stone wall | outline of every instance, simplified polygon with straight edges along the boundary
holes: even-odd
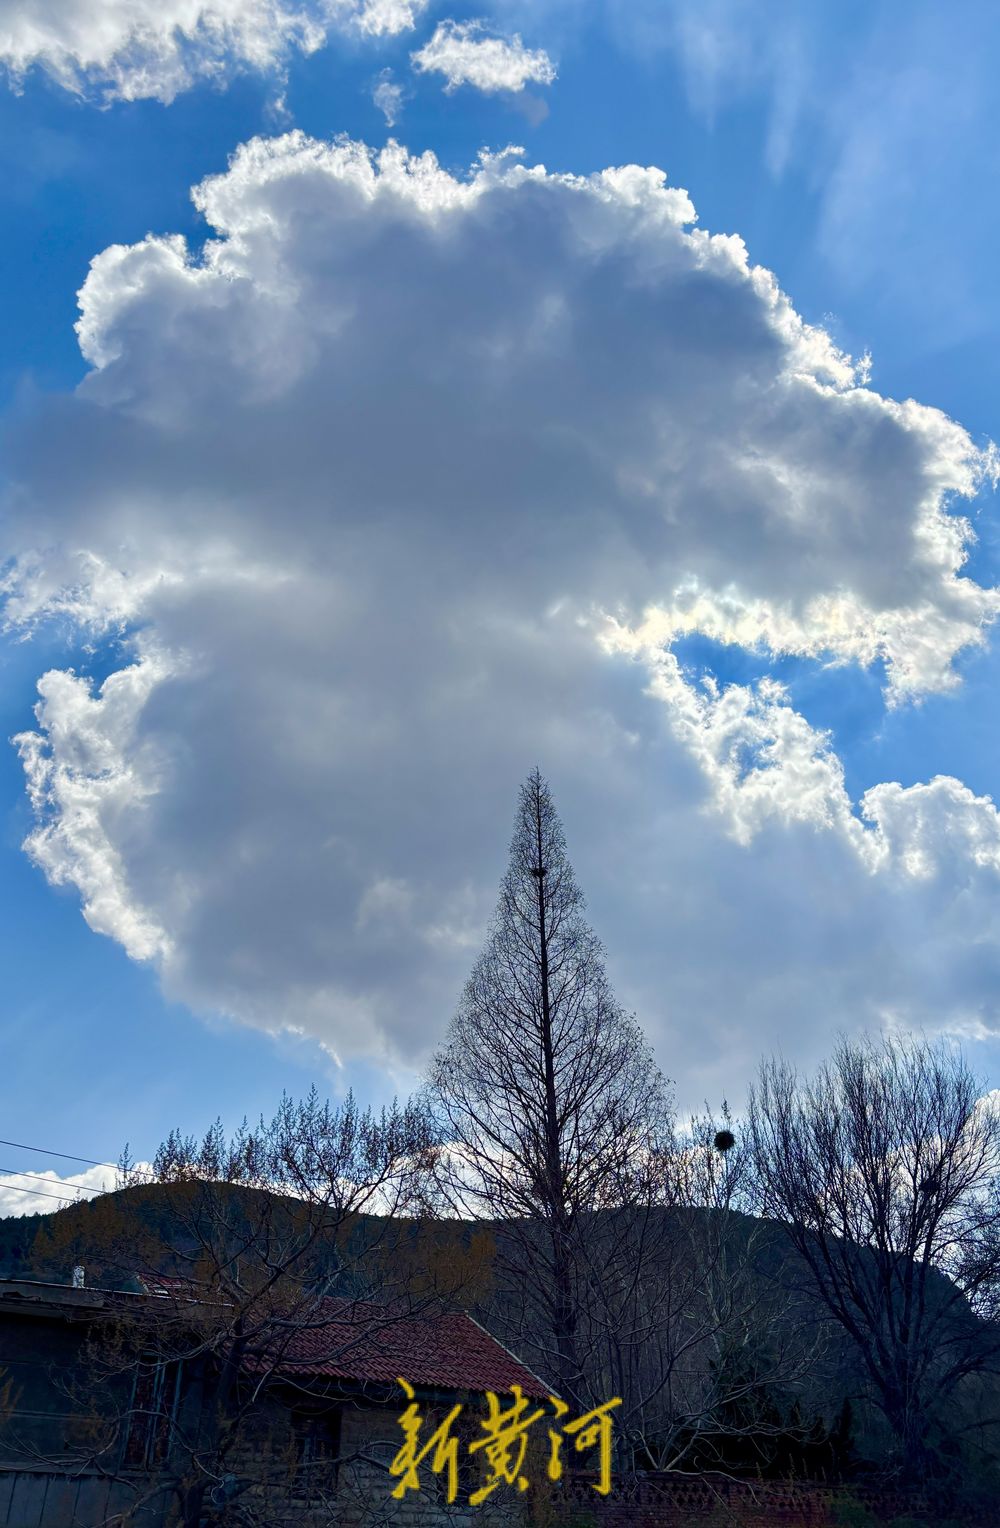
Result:
[[[391,1493],[398,1482],[389,1474],[389,1466],[403,1440],[398,1424],[400,1408],[345,1403],[341,1411],[338,1465],[321,1461],[306,1465],[299,1460],[289,1409],[276,1403],[265,1410],[230,1462],[234,1475],[248,1477],[268,1475],[268,1484],[252,1488],[241,1497],[241,1505],[252,1504],[266,1528],[328,1528],[334,1521],[338,1528],[508,1528],[524,1519],[524,1499],[497,1492],[497,1499],[470,1509],[466,1498],[480,1481],[470,1476],[460,1449],[459,1495],[454,1505],[447,1504],[443,1479],[425,1466],[420,1471],[422,1487],[396,1500]],[[426,1438],[443,1418],[443,1410],[424,1407]]]

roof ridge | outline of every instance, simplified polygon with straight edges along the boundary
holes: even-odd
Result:
[[[562,1399],[555,1390],[520,1358],[517,1354],[467,1311],[459,1312],[475,1325],[485,1336],[499,1347],[538,1384],[550,1395]]]

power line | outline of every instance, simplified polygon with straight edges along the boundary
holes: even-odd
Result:
[[[92,1166],[104,1166],[109,1164],[95,1160],[28,1145],[7,1140],[0,1139],[0,1144],[35,1153],[78,1162]]]
[[[30,1188],[21,1188],[12,1184],[0,1184],[0,1193],[7,1191],[20,1192],[41,1197],[48,1197],[57,1200],[62,1203],[73,1203],[73,1194],[58,1195]]]
[[[53,1179],[17,1169],[5,1168],[0,1167],[0,1174],[9,1174],[20,1177],[27,1178],[46,1183],[51,1187],[55,1186]],[[103,1187],[83,1184],[76,1180],[65,1179],[56,1181],[84,1191],[98,1194],[106,1192]],[[11,1185],[5,1185],[0,1182],[0,1188]]]
[[[88,1166],[105,1167],[111,1164],[80,1156],[32,1146],[24,1143],[0,1139],[0,1144],[29,1152],[81,1163]],[[63,1195],[39,1189],[20,1187],[14,1184],[0,1182],[0,1193],[4,1190],[51,1198],[61,1203],[73,1203],[75,1196],[74,1191]],[[0,1173],[9,1173],[15,1176],[45,1183],[52,1187],[52,1180],[33,1173],[7,1168],[0,1168]],[[72,1180],[64,1180],[70,1190],[100,1194],[106,1190]]]

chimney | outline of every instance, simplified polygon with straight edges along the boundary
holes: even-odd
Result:
[[[75,1289],[81,1289],[85,1287],[85,1267],[77,1265],[72,1268],[72,1287]]]

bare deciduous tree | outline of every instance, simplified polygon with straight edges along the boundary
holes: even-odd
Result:
[[[583,899],[568,862],[563,834],[547,785],[536,770],[522,787],[509,860],[492,926],[430,1075],[429,1088],[444,1142],[441,1178],[451,1208],[496,1226],[496,1300],[488,1316],[565,1396],[590,1407],[615,1394],[623,1400],[616,1417],[617,1468],[679,1466],[699,1440],[724,1433],[748,1395],[792,1383],[806,1360],[771,1316],[786,1299],[755,1272],[755,1240],[733,1205],[743,1158],[706,1118],[684,1139],[676,1139],[667,1087],[636,1021],[616,1002],[605,971],[602,948],[583,918]]]
[[[89,1435],[78,1442],[76,1463],[117,1477],[144,1470],[133,1510],[163,1491],[175,1497],[177,1523],[189,1528],[211,1521],[257,1524],[268,1520],[257,1490],[288,1470],[288,1460],[268,1457],[267,1406],[278,1393],[307,1409],[325,1399],[295,1364],[304,1336],[321,1339],[324,1353],[342,1362],[389,1326],[428,1309],[443,1291],[452,1296],[459,1274],[454,1256],[436,1279],[433,1237],[414,1252],[413,1222],[406,1218],[419,1199],[433,1144],[430,1121],[416,1104],[375,1113],[359,1110],[351,1097],[335,1109],[313,1094],[301,1104],[285,1098],[273,1119],[227,1137],[219,1124],[201,1141],[173,1133],[158,1151],[151,1171],[122,1164],[123,1193],[109,1198],[100,1248],[105,1284],[138,1287],[142,1297],[122,1295],[92,1332],[81,1385],[99,1398]]]
[[[508,867],[485,948],[473,968],[444,1045],[433,1062],[429,1082],[442,1133],[449,1145],[443,1182],[451,1205],[463,1213],[500,1222],[497,1271],[522,1293],[525,1337],[532,1337],[538,1365],[569,1396],[583,1397],[583,1355],[580,1350],[580,1282],[586,1264],[581,1255],[590,1216],[649,1195],[671,1128],[666,1086],[637,1024],[616,1002],[605,971],[602,947],[583,917],[583,898],[567,858],[564,837],[548,786],[536,769],[521,790]]]
[[[990,1252],[1000,1228],[997,1182],[1000,1171],[1000,1116],[961,1057],[945,1046],[916,1041],[844,1040],[812,1080],[803,1081],[782,1061],[765,1062],[750,1099],[748,1121],[753,1160],[753,1201],[761,1214],[782,1222],[826,1312],[852,1339],[868,1377],[874,1399],[895,1435],[900,1462],[907,1468],[926,1467],[933,1457],[935,1434],[966,1377],[989,1370],[1000,1358],[1000,1330],[976,1309],[997,1278]]]
[[[721,1125],[709,1114],[693,1120],[661,1163],[657,1197],[636,1198],[622,1209],[595,1217],[582,1243],[588,1276],[580,1313],[581,1345],[587,1355],[590,1390],[624,1397],[622,1423],[635,1463],[660,1470],[719,1463],[743,1446],[758,1468],[768,1465],[775,1448],[803,1432],[790,1414],[789,1398],[822,1357],[824,1340],[794,1295],[773,1278],[773,1231],[740,1212],[748,1158],[724,1111]]]

